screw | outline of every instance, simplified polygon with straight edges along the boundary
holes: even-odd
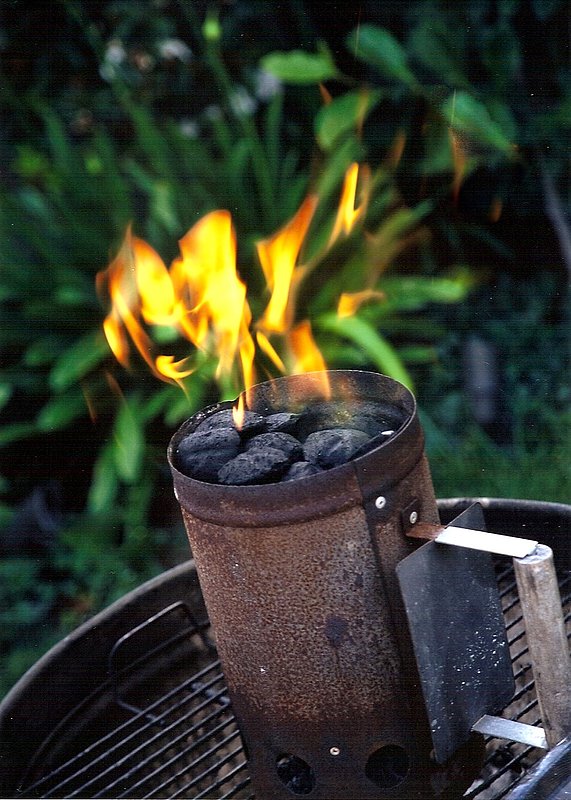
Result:
[[[386,498],[383,496],[378,496],[375,501],[375,505],[378,510],[383,509],[386,505]]]
[[[336,757],[340,755],[340,748],[336,746],[332,746],[329,751],[331,756],[332,756]]]
[[[418,512],[416,511],[412,511],[409,517],[409,521],[413,526],[418,520]]]

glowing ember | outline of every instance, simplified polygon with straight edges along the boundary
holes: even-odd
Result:
[[[254,363],[259,352],[282,374],[326,370],[326,365],[314,339],[309,320],[296,320],[296,299],[301,282],[339,238],[350,233],[365,214],[370,189],[369,171],[353,163],[346,172],[339,205],[328,243],[319,255],[310,262],[304,261],[302,252],[319,200],[314,193],[307,197],[291,220],[273,235],[257,243],[257,251],[269,293],[268,304],[258,320],[253,320],[245,284],[238,275],[236,261],[236,238],[230,213],[222,210],[214,211],[201,218],[179,242],[180,254],[168,268],[160,256],[149,244],[133,235],[129,227],[118,254],[106,269],[96,277],[100,294],[110,296],[111,307],[103,325],[110,348],[121,365],[129,368],[132,345],[156,376],[162,380],[184,386],[184,380],[197,368],[196,351],[182,358],[160,351],[156,342],[166,337],[151,337],[151,329],[164,329],[169,340],[187,339],[195,349],[217,357],[216,378],[232,379],[237,390],[251,387],[256,381]],[[364,292],[363,297],[344,295],[341,304],[345,315],[366,299],[382,297],[378,292]],[[239,428],[245,408],[235,408],[235,422]],[[328,396],[328,387],[324,385],[324,396]]]

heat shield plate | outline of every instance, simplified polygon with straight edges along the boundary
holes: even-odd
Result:
[[[437,761],[444,764],[469,737],[474,723],[485,714],[496,714],[509,703],[514,693],[514,681],[507,638],[495,573],[490,554],[460,547],[429,542],[401,561],[396,569],[414,648]],[[481,507],[473,505],[451,523],[455,526],[484,530],[484,521]]]

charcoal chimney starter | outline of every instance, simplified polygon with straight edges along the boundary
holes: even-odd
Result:
[[[186,421],[172,438],[168,453],[173,479],[232,702],[247,753],[254,791],[258,800],[302,796],[332,800],[343,798],[458,798],[480,771],[482,747],[479,737],[469,741],[441,766],[432,758],[432,740],[395,569],[397,564],[419,545],[405,535],[412,526],[440,523],[414,398],[404,386],[383,375],[360,371],[329,371],[331,401],[373,401],[393,424],[395,432],[390,438],[378,436],[367,453],[322,473],[280,483],[242,486],[215,485],[186,476],[177,466],[178,444],[208,416],[233,405],[225,402],[205,409]],[[260,414],[298,411],[322,402],[323,372],[280,378],[254,387],[247,392],[247,408]]]

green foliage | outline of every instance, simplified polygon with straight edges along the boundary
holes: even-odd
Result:
[[[379,372],[390,375],[412,389],[412,380],[401,359],[395,350],[386,339],[380,335],[372,324],[362,317],[356,316],[342,318],[333,314],[319,316],[316,323],[322,330],[347,339],[359,349]]]
[[[440,0],[408,3],[386,15],[381,10],[377,17],[389,19],[395,30],[365,20],[345,36],[346,48],[363,68],[354,70],[355,76],[342,76],[343,85],[355,80],[360,90],[342,94],[317,116],[317,138],[325,149],[336,145],[336,126],[355,116],[359,95],[371,98],[378,107],[365,123],[362,135],[374,153],[379,146],[387,148],[400,130],[407,137],[396,179],[430,179],[432,196],[439,199],[433,222],[454,245],[460,261],[465,261],[464,251],[481,235],[481,228],[463,225],[457,214],[459,199],[467,204],[473,199],[488,205],[479,216],[483,222],[499,201],[520,214],[528,214],[533,202],[538,208],[546,205],[539,174],[545,172],[554,178],[564,204],[568,204],[568,182],[569,91],[568,44],[562,31],[566,23],[564,2],[526,3],[520,0],[494,4],[446,3]],[[488,246],[504,259],[508,254],[501,243],[488,236]],[[513,176],[516,172],[526,191],[513,191]],[[471,193],[462,194],[462,182],[472,176]],[[272,71],[273,59],[267,55],[265,62]],[[312,78],[310,72],[304,73],[307,82]]]
[[[408,64],[408,57],[406,51],[398,41],[388,30],[371,25],[365,25],[360,26],[349,35],[347,42],[350,50],[359,59],[375,67],[386,77],[406,84],[414,89],[417,85],[415,77]]]
[[[571,495],[571,475],[568,465],[569,441],[560,441],[560,433],[556,431],[556,443],[546,441],[539,447],[518,448],[510,451],[498,446],[478,426],[470,425],[461,441],[452,444],[437,436],[430,440],[427,449],[435,491],[439,497],[475,497],[479,496],[536,499],[548,502],[568,503]],[[558,421],[569,429],[571,420],[562,418]],[[426,431],[430,426],[430,422],[423,416],[423,425]]]
[[[172,490],[164,476],[166,442],[177,424],[210,401],[235,396],[240,386],[216,380],[214,357],[197,353],[197,369],[181,388],[159,383],[136,360],[129,373],[115,364],[102,333],[103,306],[94,284],[130,223],[168,262],[176,253],[176,241],[202,215],[215,208],[229,208],[238,234],[239,268],[256,318],[268,302],[252,245],[291,218],[309,189],[321,197],[304,255],[311,267],[299,291],[299,316],[312,319],[315,335],[330,366],[381,369],[415,388],[422,399],[438,494],[493,493],[561,499],[568,486],[564,454],[557,446],[546,474],[547,447],[530,437],[528,421],[532,413],[542,420],[542,437],[551,442],[563,417],[560,404],[548,420],[546,396],[523,389],[534,370],[512,376],[511,394],[517,399],[514,451],[506,453],[468,423],[458,382],[460,356],[450,327],[475,324],[452,316],[477,283],[470,257],[475,241],[496,259],[509,259],[510,249],[487,223],[491,202],[542,204],[537,151],[559,187],[565,184],[571,99],[562,40],[556,31],[564,3],[506,0],[495,4],[495,21],[482,11],[486,4],[402,3],[394,30],[370,21],[345,32],[337,48],[315,33],[299,3],[288,4],[300,34],[292,41],[272,23],[273,3],[222,4],[202,18],[192,3],[102,3],[96,13],[89,4],[66,0],[56,5],[61,42],[34,62],[33,80],[23,86],[0,80],[0,109],[11,122],[2,149],[4,171],[0,194],[0,409],[3,415],[0,440],[6,466],[0,478],[0,524],[8,526],[39,476],[34,466],[39,452],[82,450],[87,429],[97,441],[82,467],[86,485],[68,511],[53,553],[0,560],[1,646],[9,651],[1,692],[50,645],[86,617],[172,562],[171,519],[164,509]],[[353,160],[371,164],[369,203],[353,231],[328,247],[344,175]],[[530,27],[517,22],[525,10],[549,42],[542,52],[551,81],[548,93],[539,90],[528,55]],[[363,303],[352,318],[335,314],[340,295],[367,287],[384,299]],[[463,180],[472,176],[484,210],[477,219],[466,219],[459,209]],[[537,317],[516,335],[531,354],[536,348]],[[239,20],[264,20],[264,36],[242,37]],[[177,347],[171,327],[154,330],[155,342]],[[481,194],[477,178],[483,168],[493,173],[493,190]],[[515,192],[508,176],[516,168],[527,191]],[[332,99],[325,103],[316,85],[326,83]],[[487,473],[478,475],[474,458],[486,459]],[[184,536],[179,528],[174,535],[185,558]],[[515,346],[509,357],[517,364],[523,352]],[[515,475],[535,474],[534,486]],[[340,66],[343,45],[349,59]]]
[[[353,133],[358,126],[381,100],[383,93],[379,90],[358,90],[344,93],[320,109],[315,118],[315,133],[317,141],[324,151],[330,151],[339,141],[349,133]]]
[[[273,53],[262,58],[261,63],[262,68],[273,74],[279,79],[287,83],[305,85],[318,83],[339,77],[339,73],[328,49],[322,45],[319,53],[313,54],[300,50],[296,50],[285,53]]]
[[[451,129],[456,132],[481,145],[489,146],[507,154],[513,151],[513,144],[493,119],[484,104],[465,91],[457,91],[442,104],[442,112]]]
[[[431,381],[419,381],[419,397],[433,479],[438,496],[484,495],[568,503],[571,495],[571,466],[568,455],[571,442],[571,391],[569,385],[569,340],[565,320],[554,321],[548,300],[556,291],[552,275],[541,275],[522,281],[516,276],[501,274],[494,281],[493,292],[484,287],[472,293],[469,304],[457,304],[446,310],[447,333],[438,341],[439,359],[431,368]],[[475,424],[458,365],[462,363],[465,337],[476,335],[492,346],[499,369],[495,398],[498,422],[503,441],[501,445]],[[443,310],[439,308],[432,315],[437,323]]]

